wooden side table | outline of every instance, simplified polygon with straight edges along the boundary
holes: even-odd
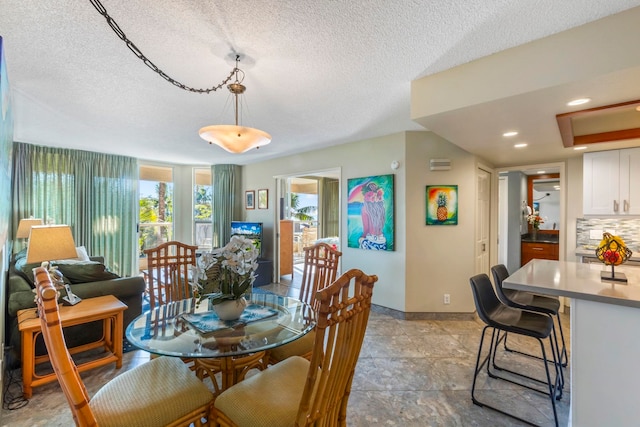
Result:
[[[112,295],[93,298],[88,298],[73,306],[60,306],[60,312],[61,322],[63,327],[83,324],[99,320],[103,320],[103,333],[100,340],[68,349],[73,354],[101,347],[105,347],[106,355],[77,365],[78,371],[81,372],[115,362],[117,368],[121,368],[122,364],[123,344],[123,311],[128,307],[118,299]],[[55,372],[44,374],[38,374],[35,369],[36,365],[49,361],[49,355],[35,356],[35,345],[36,339],[41,333],[41,324],[34,308],[17,311],[18,322],[22,340],[22,349],[21,356],[22,360],[23,396],[28,399],[32,396],[32,388],[57,380]]]

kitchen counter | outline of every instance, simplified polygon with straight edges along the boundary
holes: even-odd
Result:
[[[636,426],[640,417],[640,407],[637,403],[637,387],[640,382],[640,372],[637,368],[640,351],[640,340],[635,338],[640,327],[640,268],[624,265],[616,267],[615,271],[625,273],[629,283],[603,281],[600,277],[600,271],[612,269],[603,265],[534,259],[505,279],[502,285],[506,288],[535,292],[541,294],[571,297],[570,349],[571,389],[566,395],[571,397],[571,425],[583,427],[611,425],[616,426]]]
[[[538,232],[534,237],[532,234],[528,233],[521,236],[521,242],[532,243],[544,243],[559,244],[559,236],[556,234],[547,234]]]
[[[504,281],[505,287],[522,290],[556,296],[561,296],[610,304],[640,308],[640,269],[634,267],[616,266],[615,271],[625,273],[628,279],[628,284],[601,280],[600,271],[611,271],[611,266],[606,267],[602,264],[588,264],[573,262],[562,262],[538,259],[534,259],[510,276]],[[636,314],[640,316],[640,311]]]
[[[578,246],[575,251],[575,257],[592,258],[596,258],[595,252],[596,248],[595,246]],[[628,248],[632,251],[632,255],[628,261],[635,263],[640,263],[640,251],[636,250],[633,248]]]

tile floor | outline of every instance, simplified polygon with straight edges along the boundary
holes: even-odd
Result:
[[[348,408],[348,426],[519,426],[524,424],[487,408],[482,408],[472,403],[470,394],[477,349],[483,325],[479,320],[399,320],[374,310],[370,317],[365,340],[357,366]],[[513,412],[542,426],[554,426],[550,402],[545,396],[499,380],[491,379],[483,372],[478,381],[478,397]],[[2,409],[0,426],[73,426],[73,421],[65,399],[57,382],[33,389],[34,395],[25,406],[15,410]],[[125,354],[123,368],[117,371],[112,365],[83,373],[82,377],[91,396],[106,382],[120,373],[148,360],[150,355],[142,351],[133,351]],[[542,363],[534,359],[511,353],[500,358],[504,363],[519,370],[542,375]],[[566,381],[564,397],[556,403],[561,425],[567,425],[570,398],[568,369],[565,369]],[[510,338],[510,343],[528,351],[539,349],[535,340]],[[284,294],[297,292],[295,286],[271,285],[262,288]],[[565,314],[562,320],[566,339],[569,340],[569,317]],[[19,384],[9,389],[9,394],[19,395]],[[19,371],[13,371],[13,375],[19,376]]]

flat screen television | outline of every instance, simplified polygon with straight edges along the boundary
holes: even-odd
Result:
[[[262,257],[263,223],[259,222],[233,221],[231,223],[231,236],[237,235],[241,235],[248,238],[253,240],[255,245],[259,252],[259,257]]]

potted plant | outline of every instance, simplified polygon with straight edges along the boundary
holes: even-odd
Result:
[[[208,299],[221,320],[229,320],[238,318],[246,305],[246,300],[242,297],[251,287],[256,277],[255,273],[258,267],[257,261],[259,253],[252,240],[235,234],[226,246],[201,255],[192,271],[192,285],[193,293],[199,303],[204,299]],[[227,315],[226,311],[233,311]]]

